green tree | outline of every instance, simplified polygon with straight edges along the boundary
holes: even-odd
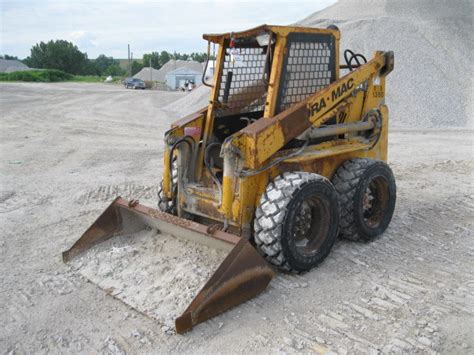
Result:
[[[171,58],[175,60],[181,59],[179,58],[180,54],[175,51],[174,51],[172,55],[171,53]]]
[[[207,54],[205,53],[196,53],[192,52],[190,56],[191,59],[202,63],[203,61],[204,63],[207,59]],[[214,59],[214,56],[212,55],[211,54],[210,59]]]
[[[157,52],[153,52],[149,54],[144,54],[143,57],[143,64],[142,62],[143,67],[149,67],[150,59],[151,57],[152,64],[151,66],[156,69],[160,68],[170,60],[172,59],[177,60],[187,60],[191,59],[202,63],[207,60],[207,53],[190,53],[192,54],[180,53],[175,51],[172,53],[166,51],[162,51],[158,54]],[[213,57],[211,55],[211,60]]]
[[[114,63],[105,69],[103,73],[104,75],[117,76],[122,76],[125,74],[125,70],[122,69],[118,63]]]
[[[159,59],[161,67],[162,66],[168,62],[171,58],[171,54],[166,51],[161,51]]]
[[[13,60],[18,60],[18,57],[17,56],[13,56],[6,54],[2,55],[0,55],[0,59]]]
[[[155,69],[160,69],[162,65],[160,62],[160,54],[157,52],[151,52],[153,53],[143,55],[143,67],[149,67],[150,65],[150,60],[151,62],[151,67]]]
[[[119,65],[119,61],[114,59],[113,57],[107,57],[106,55],[102,54],[95,59],[94,63],[97,68],[99,75],[104,75],[106,70],[110,67],[115,65]]]
[[[132,69],[131,67],[132,76],[139,72],[143,68],[143,64],[135,60],[132,63]]]
[[[95,62],[96,61],[90,60],[88,60],[81,73],[81,74],[88,75],[102,75],[100,71]]]
[[[80,52],[78,48],[73,43],[63,40],[52,40],[46,43],[42,42],[31,47],[31,55],[24,62],[29,66],[35,68],[56,69],[64,71],[71,74],[83,74],[88,66],[88,61],[87,54]]]

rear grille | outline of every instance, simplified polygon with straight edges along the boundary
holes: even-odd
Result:
[[[277,113],[281,112],[294,104],[303,100],[325,87],[335,80],[335,58],[334,54],[335,50],[334,38],[330,35],[298,34],[291,34],[288,36],[287,51],[281,79],[279,101],[277,107]]]

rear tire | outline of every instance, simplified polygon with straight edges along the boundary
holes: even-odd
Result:
[[[339,208],[336,192],[330,181],[320,175],[304,172],[289,172],[279,176],[272,182],[268,184],[256,212],[254,223],[254,236],[258,251],[271,263],[284,270],[298,272],[309,270],[323,261],[329,253],[337,237],[339,221]]]
[[[355,241],[368,241],[382,234],[388,226],[392,218],[394,212],[396,201],[396,188],[395,179],[390,168],[386,163],[377,160],[356,158],[344,162],[337,170],[332,180],[338,195],[340,207],[340,231],[343,238]]]

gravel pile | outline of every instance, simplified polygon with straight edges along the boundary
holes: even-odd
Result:
[[[29,70],[32,68],[30,68],[21,62],[17,60],[12,60],[0,59],[0,73],[8,73],[18,71],[22,71]]]
[[[146,67],[144,68],[143,68],[137,73],[133,76],[133,78],[142,79],[140,80],[147,81],[151,81],[149,80],[155,81],[159,81],[158,78],[160,77],[158,73],[160,71],[153,68]],[[151,75],[150,73],[151,70]]]
[[[169,61],[158,70],[153,68],[145,67],[132,77],[146,81],[150,81],[150,68],[151,70],[151,80],[156,82],[163,83],[166,81],[166,75],[170,72],[179,68],[185,68],[202,72],[203,70],[203,64],[196,61],[174,60],[173,59]]]
[[[202,72],[203,70],[203,64],[195,61],[175,60],[170,60],[158,70],[153,68],[146,67],[132,77],[136,78],[149,81],[150,79],[150,68],[151,70],[151,80],[162,83],[166,82],[166,75],[170,72],[179,68],[185,68]]]
[[[341,54],[347,47],[370,58],[375,50],[393,50],[395,54],[395,69],[389,76],[387,82],[387,103],[390,110],[391,124],[397,126],[430,127],[454,126],[459,127],[473,127],[472,113],[472,83],[473,23],[472,19],[473,3],[468,0],[443,1],[417,0],[412,1],[396,0],[340,0],[335,5],[311,15],[298,23],[300,25],[326,28],[330,24],[336,24],[341,31]]]
[[[444,0],[416,0],[412,1],[400,0],[342,0],[325,10],[314,13],[298,23],[298,25],[324,28],[331,24],[336,24],[341,31],[341,61],[343,61],[342,53],[347,48],[363,54],[369,59],[375,50],[393,50],[395,54],[395,68],[387,80],[387,96],[386,101],[390,110],[390,121],[392,126],[401,127],[465,127],[473,128],[472,112],[473,108],[472,79],[473,43],[473,2],[461,0],[450,1]],[[179,117],[205,106],[208,100],[208,91],[206,87],[202,87],[183,98],[168,106],[177,112]]]
[[[171,113],[173,119],[178,119],[187,115],[195,112],[203,108],[207,105],[209,101],[210,89],[204,85],[200,85],[192,91],[182,98],[171,103],[163,109]]]

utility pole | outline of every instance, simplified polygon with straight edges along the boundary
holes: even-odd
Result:
[[[131,64],[130,49],[130,44],[128,44],[128,68],[129,78],[131,75]]]
[[[149,62],[149,67],[150,75],[150,79],[151,83],[153,81],[152,78],[152,70],[151,61],[151,57],[150,55]]]

